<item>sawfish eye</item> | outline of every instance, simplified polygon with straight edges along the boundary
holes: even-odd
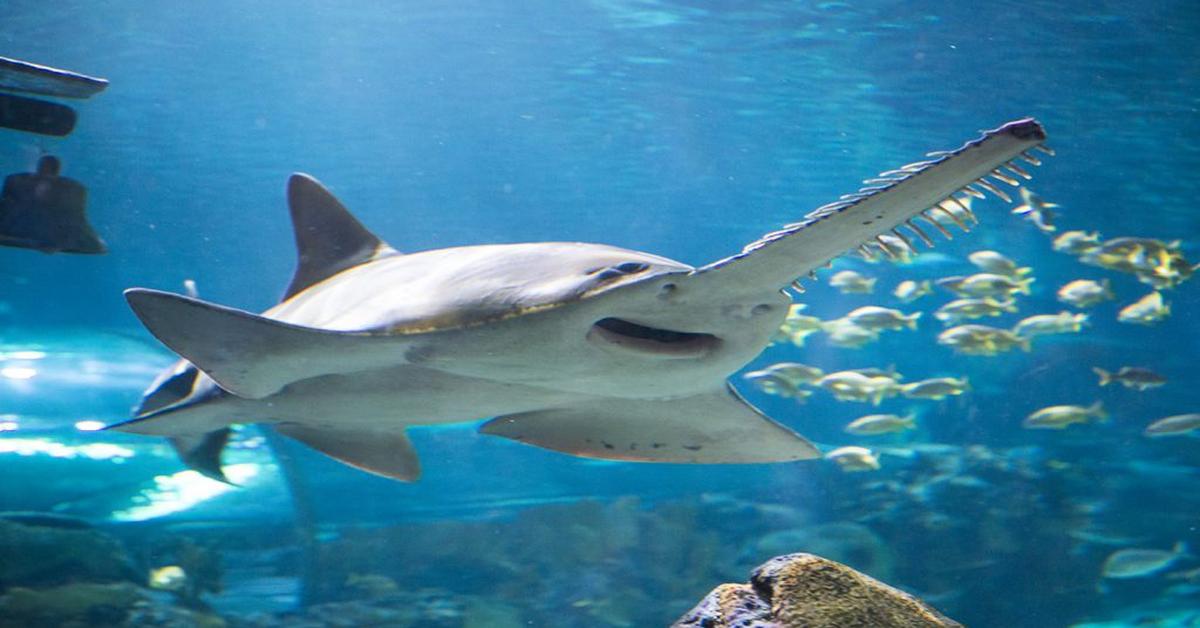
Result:
[[[640,262],[625,262],[608,267],[598,271],[594,270],[591,272],[597,272],[597,278],[600,280],[610,280],[627,275],[639,273],[649,268],[648,264]]]
[[[632,274],[644,271],[648,268],[648,264],[640,262],[625,262],[615,266],[614,269],[625,274]]]

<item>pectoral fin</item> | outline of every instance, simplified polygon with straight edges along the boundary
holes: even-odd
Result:
[[[410,440],[402,430],[385,432],[363,431],[340,431],[285,423],[274,426],[277,431],[345,464],[376,475],[407,482],[415,482],[421,475],[419,460]]]
[[[668,400],[603,399],[572,406],[528,412],[495,418],[480,428],[483,433],[505,437],[532,445],[583,457],[644,462],[707,463],[766,463],[814,458],[820,455],[815,446],[802,437],[765,416],[740,397],[733,388],[727,386],[710,393]]]

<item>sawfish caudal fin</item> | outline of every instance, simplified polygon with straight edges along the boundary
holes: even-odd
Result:
[[[983,198],[985,190],[1011,203],[1011,197],[995,184],[1019,186],[1021,180],[1031,178],[1025,167],[1042,163],[1030,151],[1034,149],[1053,154],[1041,144],[1047,138],[1041,125],[1031,117],[1004,124],[955,150],[930,153],[931,159],[902,166],[863,182],[868,186],[811,212],[802,221],[788,225],[746,246],[742,253],[697,269],[688,280],[702,290],[711,281],[729,290],[781,289],[791,284],[802,291],[795,279],[809,274],[835,257],[857,247],[865,256],[873,256],[866,244],[874,245],[891,258],[903,252],[892,250],[901,242],[915,252],[910,235],[931,247],[933,242],[920,224],[950,238],[946,225],[955,224],[966,231],[967,225],[960,216],[974,217],[969,208],[969,197]],[[883,235],[893,238],[890,246]]]
[[[663,400],[601,399],[577,405],[498,417],[481,426],[482,433],[506,437],[524,443],[582,457],[628,461],[690,463],[762,463],[812,459],[820,455],[815,446],[802,437],[765,416],[739,396],[730,385],[719,390],[684,398]]]
[[[411,443],[404,431],[373,432],[369,431],[344,431],[282,423],[275,426],[277,431],[345,464],[376,475],[406,482],[416,482],[421,474],[419,460]]]
[[[297,268],[284,296],[285,300],[315,284],[349,268],[383,257],[399,253],[369,231],[321,184],[309,175],[296,173],[289,179],[287,191],[288,204],[293,224],[298,256]]]
[[[403,339],[371,336],[365,333],[327,331],[284,323],[240,310],[220,306],[180,295],[147,289],[129,289],[124,293],[133,311],[152,334],[174,351],[210,376],[222,388],[239,397],[258,399],[271,395],[290,383],[316,376],[361,370],[366,368],[390,366],[403,363]]]
[[[134,412],[135,417],[145,415],[178,403],[192,395],[199,373],[196,367],[185,360],[180,360],[166,369],[152,382],[139,405]]]
[[[223,473],[221,461],[223,451],[227,444],[232,432],[231,428],[225,427],[202,435],[194,436],[176,436],[168,439],[182,461],[190,468],[209,478],[228,484],[233,484]]]

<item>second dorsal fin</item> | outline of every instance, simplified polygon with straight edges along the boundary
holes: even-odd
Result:
[[[315,284],[347,269],[378,258],[399,253],[369,231],[320,183],[309,175],[297,173],[291,176],[288,183],[287,195],[298,253],[297,268],[284,296],[285,300]]]

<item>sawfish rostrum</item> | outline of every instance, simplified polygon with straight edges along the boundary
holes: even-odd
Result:
[[[932,243],[916,220],[948,236],[951,223],[964,228],[959,198],[988,191],[1006,197],[991,181],[1017,184],[1046,136],[1037,121],[1024,118],[987,132],[958,149],[880,175],[862,188],[751,244],[738,254],[698,268],[653,255],[605,245],[563,242],[481,245],[402,254],[369,232],[317,181],[299,173],[289,180],[288,197],[299,253],[298,269],[281,303],[259,315],[175,294],[138,288],[125,292],[133,311],[154,335],[184,359],[155,381],[133,419],[111,427],[121,431],[170,437],[187,464],[221,479],[219,457],[232,423],[264,423],[340,461],[375,474],[412,482],[421,472],[405,430],[408,426],[487,420],[480,431],[577,456],[628,461],[690,463],[766,463],[819,457],[812,443],[751,407],[726,380],[765,348],[788,313],[788,286],[841,253],[870,244],[891,255],[885,232],[910,244],[909,236]]]

